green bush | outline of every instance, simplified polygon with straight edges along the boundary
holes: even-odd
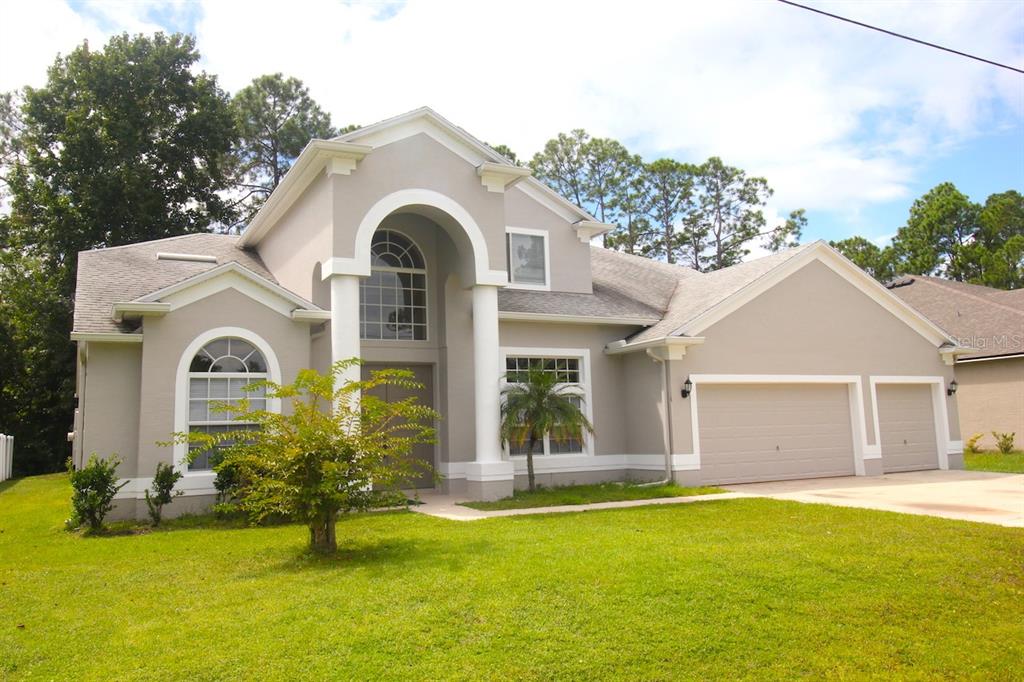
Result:
[[[170,465],[163,462],[158,462],[152,485],[152,496],[149,488],[145,492],[145,498],[151,522],[154,527],[160,524],[164,505],[170,503],[174,497],[182,495],[183,491],[174,491],[174,486],[182,477],[182,473],[176,470]]]
[[[106,515],[113,507],[113,499],[116,494],[127,482],[119,484],[116,470],[121,460],[114,454],[107,460],[99,458],[94,452],[84,467],[75,470],[69,458],[68,464],[71,485],[73,489],[71,525],[76,528],[86,524],[91,532],[101,529]]]
[[[992,434],[996,440],[997,449],[1003,454],[1010,454],[1014,449],[1015,432],[1005,433],[992,432]]]
[[[968,438],[965,444],[965,449],[968,454],[976,454],[982,451],[978,446],[978,442],[984,437],[982,433],[977,433]]]

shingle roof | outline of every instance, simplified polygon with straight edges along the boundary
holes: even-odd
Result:
[[[73,328],[75,332],[123,333],[133,331],[133,325],[114,322],[111,317],[112,303],[131,301],[177,283],[228,262],[236,262],[272,282],[277,282],[256,253],[236,246],[237,236],[198,233],[110,248],[85,251],[79,254]],[[157,260],[158,252],[180,253],[215,256],[217,263],[170,260]]]
[[[997,356],[1024,352],[1024,291],[1005,291],[928,276],[913,275],[897,279],[889,284],[890,290],[959,341],[961,345],[976,349],[980,352],[961,356],[965,358]]]
[[[660,322],[642,331],[632,338],[630,342],[640,342],[679,334],[686,324],[808,248],[813,244],[807,244],[695,277],[689,276],[680,279],[663,318]]]
[[[505,289],[499,291],[499,308],[502,312],[582,316],[598,318],[627,318],[658,321],[632,337],[631,341],[642,341],[680,334],[687,323],[806,249],[809,244],[706,274],[684,267],[595,247],[590,250],[594,293],[549,292]],[[236,262],[272,282],[277,282],[255,252],[237,247],[237,237],[204,233],[188,235],[118,247],[82,252],[79,261],[74,328],[76,332],[132,332],[132,324],[113,322],[111,308],[115,302],[133,301],[229,262]],[[156,259],[159,251],[216,256],[216,263]]]

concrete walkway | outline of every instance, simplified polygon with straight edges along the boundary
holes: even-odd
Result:
[[[709,495],[490,511],[475,510],[458,504],[469,498],[430,492],[420,492],[421,505],[411,507],[412,511],[451,520],[468,521],[520,515],[577,512],[667,504],[686,504],[717,500],[757,497],[872,509],[988,523],[1011,527],[1024,527],[1024,475],[983,472],[951,471],[925,471],[870,477],[849,477],[758,483],[724,486],[729,492]]]
[[[750,496],[743,493],[730,492],[697,496],[664,498],[572,505],[553,506],[489,511],[483,511],[461,506],[459,502],[468,501],[469,498],[445,495],[438,493],[420,493],[420,499],[423,504],[409,507],[412,511],[451,520],[469,521],[501,517],[536,514],[575,512],[583,512],[591,510],[624,508],[651,505],[696,503],[704,501],[741,498]]]
[[[870,477],[849,477],[773,482],[723,486],[733,492],[776,499],[873,509],[988,523],[1012,527],[1024,527],[1024,474],[1013,474],[988,472],[931,470]]]

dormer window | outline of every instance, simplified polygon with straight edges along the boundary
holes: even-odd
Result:
[[[427,294],[425,261],[421,251],[407,236],[392,230],[378,230],[374,235],[371,245],[371,275],[360,282],[360,331],[362,340],[427,340]]]
[[[509,282],[512,288],[535,289],[546,290],[550,289],[549,254],[547,235],[545,231],[511,227],[506,230],[507,263]]]

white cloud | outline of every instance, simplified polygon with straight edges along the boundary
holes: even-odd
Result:
[[[527,0],[513,5],[461,0],[410,0],[391,15],[378,3],[363,4],[324,0],[293,0],[284,4],[255,0],[242,11],[236,3],[202,0],[197,33],[204,66],[233,91],[261,73],[279,71],[302,78],[339,124],[368,123],[426,104],[487,141],[506,144],[526,158],[556,132],[582,126],[594,134],[615,136],[648,156],[671,154],[696,161],[713,154],[767,178],[777,191],[771,205],[783,213],[796,206],[854,214],[865,205],[906,197],[916,173],[935,155],[1024,116],[1024,79],[1014,74],[772,2],[686,2],[579,0]],[[1005,62],[1024,65],[1024,4],[1005,2],[814,3],[832,11]],[[20,3],[0,30],[0,88],[41,81],[55,51],[69,49],[83,37],[103,39],[95,20],[81,18],[60,2]],[[89,11],[107,29],[145,30],[151,5],[105,1]]]

